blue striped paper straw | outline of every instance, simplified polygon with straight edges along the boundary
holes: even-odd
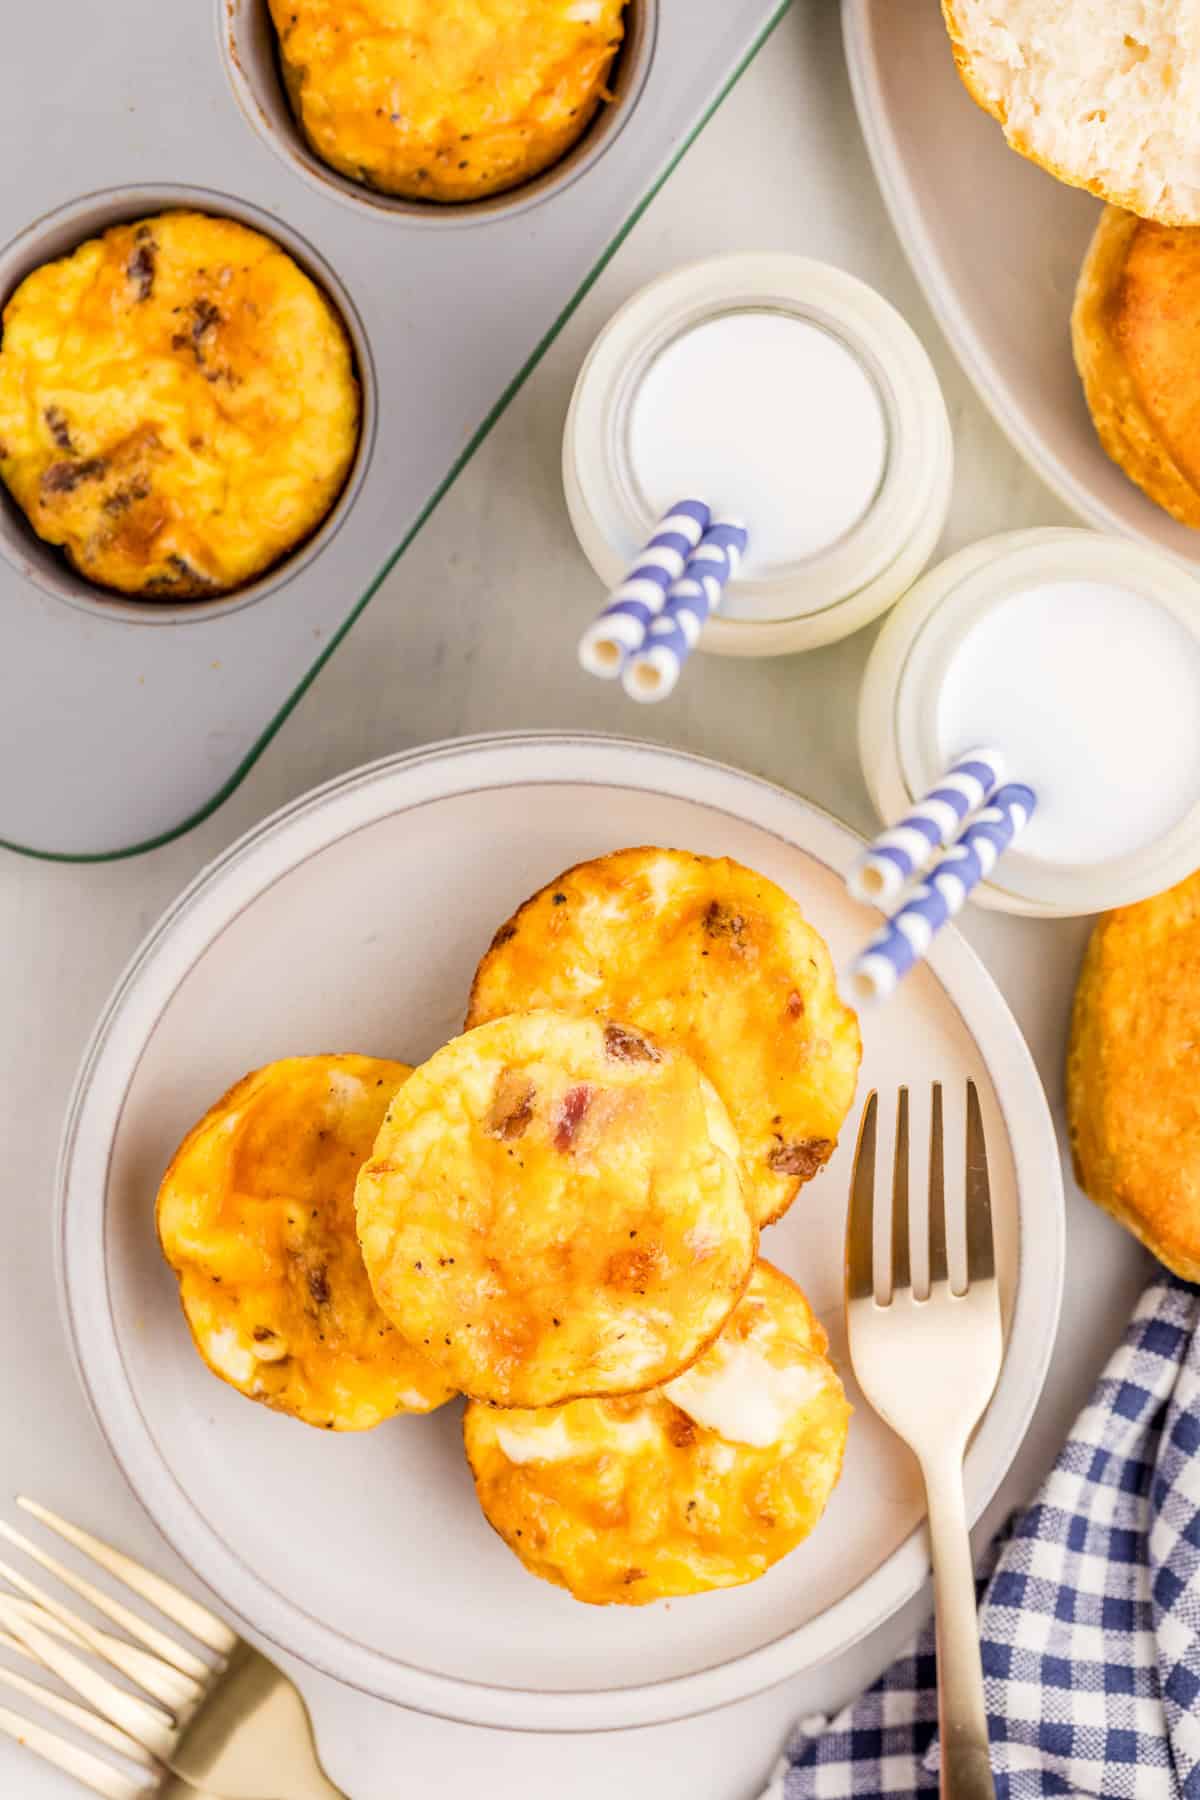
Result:
[[[709,615],[719,607],[725,587],[736,572],[748,542],[748,533],[740,521],[720,518],[705,533],[681,575],[670,587],[661,615],[649,623],[644,644],[630,655],[621,674],[626,694],[640,702],[655,702],[670,695]]]
[[[670,587],[682,574],[688,559],[702,540],[711,520],[710,510],[702,501],[684,500],[671,507],[621,583],[611,594],[604,609],[584,632],[579,645],[579,661],[585,671],[607,680],[618,677],[628,655],[642,646],[650,622],[662,611]]]
[[[959,911],[973,888],[990,874],[997,860],[1032,817],[1038,803],[1034,791],[1024,784],[1012,783],[1000,789],[937,863],[925,882],[916,887],[900,910],[869,943],[851,967],[851,985],[856,998],[868,1000],[884,999],[926,953],[936,932]]]
[[[974,749],[963,755],[899,823],[878,835],[847,876],[847,889],[853,898],[888,910],[899,898],[907,883],[925,867],[933,855],[955,838],[967,816],[979,809],[1006,780],[1006,759],[998,749]]]

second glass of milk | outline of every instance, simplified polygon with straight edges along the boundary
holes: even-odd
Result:
[[[1160,553],[1090,531],[1049,528],[1008,534],[971,546],[924,575],[888,620],[867,664],[860,703],[859,735],[864,771],[881,818],[894,821],[964,750],[983,742],[1004,750],[1010,778],[1030,783],[1040,802],[1030,825],[976,896],[982,904],[1036,916],[1065,916],[1126,904],[1165,889],[1200,866],[1200,592],[1194,579]]]

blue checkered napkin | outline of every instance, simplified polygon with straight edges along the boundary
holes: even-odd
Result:
[[[1163,1274],[1145,1292],[1124,1337],[1035,1501],[993,1546],[981,1582],[980,1626],[993,1763],[999,1800],[1038,1800],[1044,1796],[1093,1796],[1123,1800],[1200,1800],[1200,1308],[1200,1291]],[[805,1721],[798,1729],[762,1800],[866,1800],[937,1793],[938,1757],[933,1625],[875,1686],[833,1720]]]

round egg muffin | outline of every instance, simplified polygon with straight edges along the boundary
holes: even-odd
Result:
[[[181,211],[119,226],[27,276],[4,308],[0,356],[0,475],[41,539],[61,547],[78,572],[98,586],[149,601],[194,600],[227,594],[266,572],[313,533],[340,495],[355,456],[360,426],[360,402],[352,349],[342,322],[321,290],[274,241],[230,219]]]
[[[358,1229],[366,1266],[380,1305],[464,1393],[505,1406],[542,1406],[583,1395],[634,1392],[680,1373],[719,1332],[750,1279],[758,1236],[745,1197],[736,1136],[714,1090],[686,1055],[626,1026],[543,1012],[493,1022],[452,1041],[413,1075],[395,1097],[357,1186]]]
[[[634,1605],[753,1581],[796,1546],[816,1526],[840,1473],[850,1412],[840,1380],[827,1358],[827,1338],[798,1287],[768,1263],[759,1261],[747,1293],[714,1345],[681,1377],[653,1391],[622,1399],[584,1399],[553,1408],[503,1411],[471,1403],[463,1421],[466,1449],[485,1517],[529,1570],[589,1603]]]
[[[399,1413],[427,1413],[451,1397],[454,1388],[381,1312],[374,1301],[356,1240],[353,1185],[396,1089],[411,1074],[406,1064],[356,1055],[296,1057],[267,1065],[236,1084],[187,1135],[167,1170],[158,1195],[158,1228],[163,1254],[178,1276],[181,1302],[198,1351],[213,1372],[248,1397],[319,1428],[366,1430]]]
[[[558,161],[582,135],[606,97],[605,81],[623,34],[624,0],[352,0],[270,0],[288,92],[301,128],[318,157],[347,177],[391,194],[436,202],[464,202],[495,194],[527,181]]]
[[[775,884],[732,860],[652,847],[613,853],[571,868],[532,897],[497,933],[476,974],[467,1025],[526,1009],[555,1008],[624,1020],[686,1050],[718,1089],[740,1140],[756,1216],[761,1225],[777,1220],[832,1153],[855,1092],[862,1045],[855,1015],[840,1001],[828,949],[794,901]]]
[[[1114,1216],[1182,1280],[1200,1282],[1200,870],[1163,894],[1103,915],[1092,932],[1076,994],[1067,1070],[1068,1123],[1077,1181],[1091,1199]]]

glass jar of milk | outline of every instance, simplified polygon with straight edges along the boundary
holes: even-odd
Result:
[[[703,500],[716,515],[739,516],[749,529],[749,547],[718,615],[703,628],[702,648],[730,655],[773,655],[808,649],[847,636],[890,607],[928,564],[946,519],[952,475],[951,433],[938,381],[921,343],[893,307],[862,282],[828,265],[789,255],[738,253],[678,269],[634,296],[612,319],[586,358],[574,392],[564,433],[563,470],[568,509],[582,547],[605,586],[617,586],[661,515],[682,498]]]
[[[1200,583],[1162,553],[1086,529],[1056,528],[1006,533],[959,552],[920,579],[884,625],[865,671],[859,710],[859,739],[865,777],[882,820],[895,821],[964,750],[984,742],[1004,751],[1009,779],[1028,782],[1038,794],[1038,810],[989,883],[974,890],[978,903],[1030,916],[1068,916],[1126,904],[1167,888],[1200,866]]]

